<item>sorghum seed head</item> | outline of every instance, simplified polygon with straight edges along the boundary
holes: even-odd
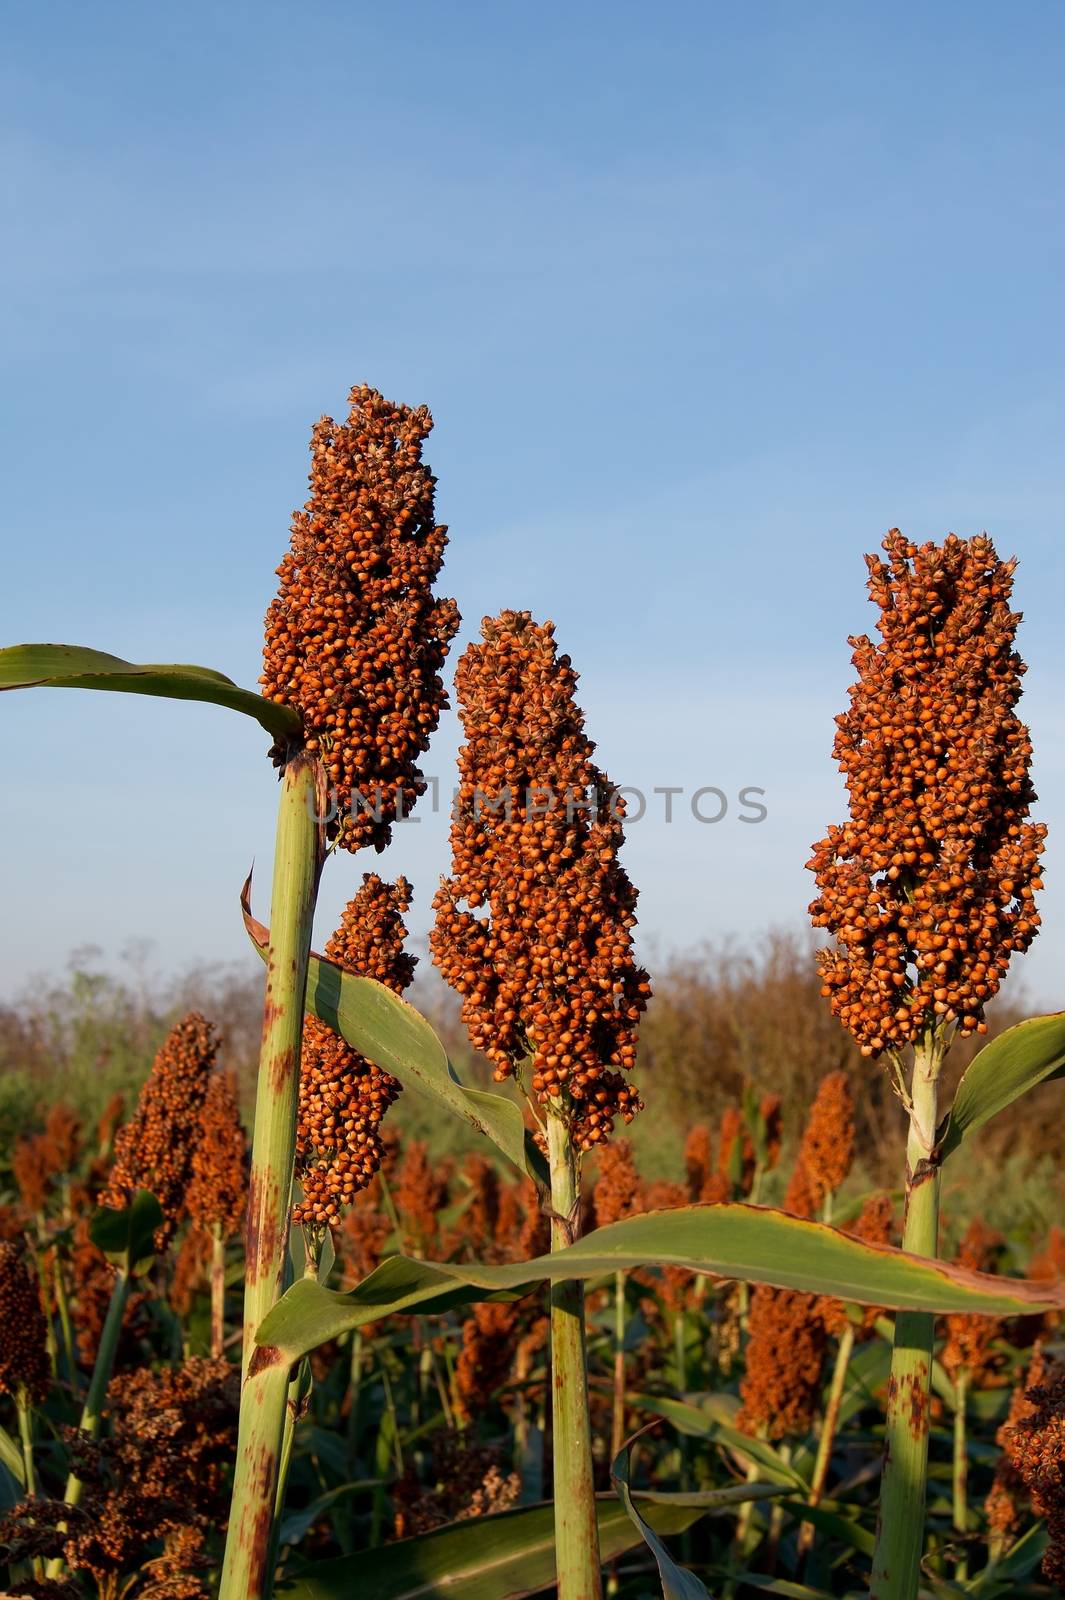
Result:
[[[140,1093],[134,1117],[116,1135],[114,1163],[101,1204],[116,1207],[124,1206],[139,1188],[153,1193],[163,1211],[165,1220],[156,1234],[157,1247],[164,1248],[187,1211],[187,1193],[192,1172],[192,1159],[201,1131],[201,1117],[220,1042],[211,1024],[194,1011],[173,1028],[160,1049]]]
[[[973,1389],[992,1387],[1002,1365],[1002,1358],[994,1347],[1002,1335],[1002,1321],[992,1318],[952,1313],[944,1318],[946,1337],[940,1360],[953,1381],[963,1373]],[[956,1257],[956,1264],[970,1270],[987,1273],[994,1271],[1003,1242],[1003,1236],[976,1217],[970,1224],[961,1242]]]
[[[50,1382],[50,1366],[47,1350],[47,1332],[37,1276],[20,1247],[13,1243],[0,1243],[0,1364],[0,1393],[15,1395],[22,1393],[31,1405],[40,1404],[47,1394]]]
[[[878,644],[863,636],[851,640],[858,676],[847,711],[838,717],[834,753],[847,782],[850,817],[816,845],[811,862],[819,893],[809,908],[814,925],[830,931],[835,943],[818,953],[825,997],[866,1056],[913,1043],[931,1028],[954,1022],[960,1035],[984,1030],[984,1005],[996,994],[1013,953],[1026,950],[1040,925],[1034,906],[1045,827],[1027,821],[1034,794],[1029,775],[1031,747],[1028,731],[1015,714],[1024,666],[1013,646],[1020,615],[1009,608],[1015,561],[1002,562],[986,535],[917,546],[893,529],[884,541],[887,561],[868,556],[870,596],[880,611]]]
[[[368,1185],[380,1167],[385,1153],[379,1129],[383,1116],[400,1092],[397,1080],[364,1058],[316,1016],[305,1019],[300,1071],[296,1174],[304,1195],[293,1208],[293,1222],[320,1229],[338,1222],[342,1210]],[[392,885],[370,872],[344,911],[340,926],[326,945],[325,955],[346,971],[375,979],[399,994],[410,984],[415,962],[404,947],[407,932],[402,914],[410,905],[410,885],[402,876]]]
[[[428,409],[393,404],[364,384],[351,389],[349,418],[343,424],[324,417],[312,431],[311,498],[293,520],[291,546],[278,569],[281,587],[267,614],[262,686],[265,697],[297,708],[303,720],[306,747],[319,755],[337,796],[337,811],[326,831],[350,851],[369,843],[384,849],[397,814],[406,815],[426,784],[417,764],[447,702],[440,672],[460,620],[454,601],[433,595],[446,543],[446,529],[435,522],[433,476],[421,458],[422,445],[433,424]]]
[[[216,1071],[211,1077],[201,1112],[199,1132],[191,1158],[191,1179],[187,1193],[187,1211],[193,1221],[206,1231],[218,1230],[223,1238],[231,1238],[242,1230],[246,1210],[249,1162],[247,1141],[240,1117],[233,1073]]]
[[[814,1419],[821,1399],[821,1374],[827,1338],[817,1296],[760,1284],[754,1289],[750,1303],[745,1374],[740,1385],[742,1403],[738,1416],[740,1426],[753,1433],[762,1432],[772,1440],[806,1433]]]
[[[640,1212],[643,1203],[642,1186],[633,1157],[631,1143],[626,1139],[619,1139],[613,1143],[600,1146],[597,1155],[597,1176],[592,1198],[595,1226],[600,1227]]]
[[[849,1173],[854,1159],[855,1143],[854,1103],[852,1090],[846,1073],[839,1071],[829,1074],[822,1080],[812,1105],[801,1143],[799,1158],[812,1193],[815,1211],[821,1207],[827,1197],[839,1190]]]
[[[456,670],[456,688],[466,741],[459,751],[459,781],[451,828],[452,870],[433,899],[437,918],[430,939],[434,962],[462,999],[462,1017],[473,1045],[488,1057],[500,1082],[531,1057],[531,1091],[541,1102],[568,1099],[572,1138],[584,1150],[608,1138],[617,1115],[630,1122],[641,1102],[624,1075],[635,1065],[637,1026],[650,994],[649,980],[632,956],[636,893],[618,860],[624,805],[596,764],[575,697],[576,679],[569,657],[557,654],[552,623],[536,625],[528,612],[506,611],[482,623],[482,642],[469,645]]]

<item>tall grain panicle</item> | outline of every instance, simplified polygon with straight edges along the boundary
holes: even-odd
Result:
[[[706,1123],[699,1123],[692,1126],[685,1140],[684,1152],[685,1174],[690,1199],[694,1202],[699,1200],[702,1191],[713,1169],[713,1152],[711,1131]]]
[[[1058,1363],[1048,1364],[1026,1391],[1024,1407],[1004,1431],[1004,1448],[1009,1461],[1020,1482],[1029,1493],[1034,1510],[1046,1520],[1050,1543],[1043,1558],[1042,1571],[1047,1580],[1058,1588],[1065,1587],[1065,1367]]]
[[[552,623],[536,624],[528,612],[508,611],[482,622],[482,641],[469,646],[458,665],[456,687],[464,734],[451,830],[452,870],[434,898],[433,960],[462,1000],[461,1013],[472,1043],[491,1060],[497,1082],[513,1075],[545,1115],[542,1131],[550,1168],[553,1251],[579,1237],[582,1210],[578,1154],[608,1139],[618,1116],[630,1122],[642,1103],[626,1075],[635,1066],[637,1030],[651,988],[633,953],[636,892],[617,857],[623,838],[624,805],[596,764],[575,697],[577,679],[569,657],[557,653]],[[560,1600],[594,1600],[601,1590],[589,1416],[583,1287],[574,1281],[559,1281],[551,1286],[556,1545]]]
[[[474,1306],[472,1314],[462,1324],[462,1344],[455,1370],[455,1388],[458,1407],[464,1419],[468,1420],[483,1414],[510,1371],[522,1327],[524,1308],[517,1302],[496,1303],[487,1302]]]
[[[758,1283],[750,1298],[745,1373],[740,1385],[741,1404],[737,1421],[748,1431],[773,1440],[805,1434],[816,1416],[821,1397],[821,1376],[827,1344],[827,1333],[818,1296]],[[815,1204],[812,1191],[804,1186],[805,1165],[799,1157],[785,1203],[795,1216],[811,1217]]]
[[[617,1116],[631,1121],[641,1102],[624,1075],[635,1065],[637,1027],[649,996],[649,981],[631,951],[637,894],[617,858],[623,838],[623,803],[592,759],[594,749],[575,699],[577,678],[568,656],[556,652],[553,623],[535,624],[528,612],[506,611],[482,622],[482,642],[470,644],[457,667],[456,687],[466,742],[459,751],[459,781],[451,831],[452,870],[435,897],[436,920],[430,939],[434,962],[462,999],[462,1016],[474,1046],[488,1057],[500,1082],[531,1058],[531,1090],[540,1102],[568,1096],[573,1140],[586,1149],[608,1137]]]
[[[802,1139],[797,1164],[803,1169],[811,1194],[814,1211],[820,1210],[828,1199],[841,1188],[853,1165],[856,1137],[853,1094],[847,1074],[839,1071],[828,1074],[822,1081],[812,1104]]]
[[[626,1139],[618,1139],[612,1143],[600,1146],[597,1155],[597,1176],[593,1193],[593,1210],[595,1225],[601,1227],[634,1214],[643,1209],[643,1186],[634,1161],[631,1143]]]
[[[39,1405],[46,1396],[50,1385],[51,1371],[47,1348],[47,1333],[37,1276],[20,1247],[13,1243],[0,1243],[0,1392],[21,1398],[30,1405]]]
[[[201,1111],[200,1126],[191,1157],[191,1173],[186,1202],[189,1216],[202,1230],[218,1230],[222,1238],[231,1238],[241,1230],[246,1207],[249,1158],[246,1137],[240,1116],[234,1074],[217,1070],[211,1076]]]
[[[11,1167],[22,1208],[28,1216],[43,1216],[52,1192],[54,1173],[43,1135],[24,1135],[16,1141],[11,1158]]]
[[[166,1541],[161,1561],[188,1576],[201,1565],[205,1540],[225,1519],[225,1483],[235,1435],[238,1381],[235,1370],[223,1361],[192,1357],[177,1369],[142,1370],[113,1380],[109,1391],[110,1433],[104,1440],[77,1443],[79,1475],[86,1486],[83,1504],[88,1516],[73,1527],[64,1553],[72,1570],[91,1574],[104,1594],[114,1592],[106,1586],[119,1575],[144,1568],[158,1539]],[[190,1591],[207,1597],[206,1585]]]
[[[464,1160],[461,1176],[466,1187],[462,1214],[453,1232],[453,1243],[456,1248],[469,1250],[474,1259],[484,1259],[485,1251],[491,1249],[496,1240],[503,1189],[498,1170],[492,1162],[474,1151]]]
[[[82,1152],[83,1144],[81,1119],[72,1107],[61,1099],[52,1105],[47,1115],[43,1136],[48,1159],[52,1170],[56,1175],[71,1174],[78,1163]]]
[[[955,1383],[964,1375],[968,1387],[978,1389],[994,1385],[1002,1367],[1004,1356],[994,1348],[1002,1336],[1002,1322],[992,1317],[952,1314],[943,1319],[946,1336],[940,1359],[948,1374]],[[961,1242],[955,1259],[956,1264],[970,1270],[986,1273],[994,1271],[999,1253],[1005,1241],[1001,1233],[991,1228],[981,1218],[976,1218],[970,1224]]]
[[[367,1186],[381,1166],[384,1152],[379,1130],[382,1118],[401,1090],[395,1078],[364,1058],[317,1017],[306,1016],[300,1074],[295,1173],[304,1195],[293,1207],[293,1221],[318,1230],[337,1222],[342,1210]],[[326,945],[325,955],[346,971],[375,979],[399,994],[412,982],[415,960],[404,948],[407,932],[402,914],[410,905],[410,884],[401,876],[393,886],[370,872],[344,911],[340,925]]]
[[[433,425],[428,408],[394,404],[363,384],[352,388],[347,422],[323,418],[311,432],[311,498],[293,520],[291,546],[278,569],[280,589],[267,614],[262,686],[265,697],[296,708],[303,718],[307,750],[320,756],[337,797],[327,832],[345,848],[385,847],[396,817],[406,815],[427,786],[417,764],[447,702],[440,672],[460,619],[454,601],[433,595],[446,543],[446,529],[435,522],[434,478],[422,459],[422,445]]]
[[[194,1011],[172,1029],[160,1049],[140,1093],[133,1117],[116,1135],[114,1165],[101,1203],[114,1207],[124,1206],[139,1188],[151,1192],[159,1202],[165,1218],[155,1237],[159,1249],[164,1247],[187,1212],[187,1193],[192,1173],[192,1158],[201,1133],[201,1116],[220,1042],[211,1024]]]
[[[395,1203],[401,1224],[415,1251],[420,1254],[428,1252],[439,1235],[441,1213],[449,1203],[448,1173],[445,1167],[433,1165],[429,1157],[427,1144],[421,1140],[410,1140],[396,1171]]]
[[[864,636],[851,639],[858,676],[847,711],[838,717],[834,752],[847,783],[850,817],[819,842],[810,863],[819,891],[810,909],[814,925],[829,930],[836,942],[819,954],[825,996],[867,1056],[915,1042],[933,1024],[955,1021],[961,1034],[984,1030],[984,1007],[998,989],[1013,953],[1027,949],[1040,923],[1033,904],[1046,827],[1027,821],[1034,794],[1029,775],[1032,750],[1028,731],[1014,713],[1025,668],[1013,646],[1020,615],[1009,609],[1015,561],[1000,561],[987,536],[916,545],[893,529],[883,543],[887,561],[868,556],[870,597],[880,610],[878,643]]]
[[[954,1036],[986,1031],[984,1008],[998,990],[1012,955],[1028,948],[1040,922],[1034,904],[1046,829],[1028,820],[1032,801],[1030,738],[1015,712],[1025,668],[1013,647],[1020,616],[1009,608],[1015,561],[1001,562],[986,535],[917,546],[893,528],[884,541],[885,560],[868,556],[870,597],[879,610],[879,640],[851,639],[858,676],[847,711],[838,717],[834,750],[849,794],[849,818],[816,844],[810,863],[819,891],[810,908],[812,921],[834,938],[818,955],[824,997],[867,1057],[887,1052],[909,1119],[904,1249],[927,1257],[938,1254],[938,1097],[943,1058]],[[871,1592],[875,1600],[915,1600],[923,1551],[934,1321],[928,1313],[900,1312],[896,1323]],[[914,1054],[908,1080],[902,1053],[909,1046]]]
[[[1007,1415],[996,1431],[995,1439],[1002,1452],[997,1463],[993,1482],[985,1503],[985,1511],[992,1540],[992,1549],[998,1553],[1022,1530],[1024,1509],[1031,1502],[1027,1488],[1016,1463],[1012,1446],[1014,1429],[1019,1422],[1030,1417],[1037,1410],[1028,1393],[1043,1386],[1058,1369],[1058,1364],[1047,1357],[1041,1343],[1037,1342],[1033,1349],[1030,1361],[1012,1391]]]

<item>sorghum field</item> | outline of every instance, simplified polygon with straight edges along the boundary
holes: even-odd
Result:
[[[267,621],[260,694],[203,667],[135,665],[84,647],[24,644],[0,652],[0,687],[66,686],[208,702],[263,725],[263,781],[279,788],[273,883],[244,885],[243,920],[265,982],[192,973],[163,998],[83,967],[52,992],[0,1012],[0,1541],[6,1594],[70,1600],[338,1599],[596,1597],[1038,1596],[1058,1593],[1065,1577],[1065,1251],[1054,1133],[1065,1057],[1065,1014],[1030,1017],[997,995],[1011,962],[1037,935],[1043,829],[1031,783],[1010,561],[984,536],[916,545],[893,529],[854,592],[853,685],[836,718],[835,748],[849,803],[811,846],[809,937],[772,935],[750,956],[710,949],[648,975],[634,953],[638,893],[621,862],[626,809],[596,761],[574,667],[551,623],[518,608],[490,616],[457,662],[448,660],[460,613],[442,578],[446,541],[423,448],[432,418],[361,385],[344,420],[313,427],[309,501],[296,515]],[[423,759],[451,686],[463,729],[449,859],[439,862],[428,975],[409,948],[410,883],[387,872],[390,831],[424,794]],[[310,929],[324,872],[351,886],[340,926],[315,954]],[[105,727],[109,703],[97,693],[85,707]]]

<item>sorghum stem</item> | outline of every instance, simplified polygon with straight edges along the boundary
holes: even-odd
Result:
[[[119,1271],[116,1276],[79,1425],[79,1431],[94,1439],[99,1431],[102,1410],[113,1368],[130,1288],[130,1278],[127,1272]],[[74,1508],[80,1503],[83,1484],[72,1472],[68,1477],[63,1501]],[[63,1569],[64,1561],[60,1555],[49,1560],[46,1570],[48,1578],[57,1578]]]
[[[968,1531],[967,1474],[967,1408],[968,1374],[964,1371],[960,1371],[955,1382],[955,1400],[953,1446],[953,1522],[955,1531],[963,1540]],[[963,1549],[956,1563],[954,1576],[956,1580],[964,1580],[968,1575],[968,1561]]]
[[[235,1478],[219,1600],[264,1600],[272,1591],[272,1528],[288,1389],[288,1364],[277,1350],[254,1345],[255,1332],[282,1292],[287,1255],[295,1147],[301,1041],[312,925],[323,852],[323,834],[315,817],[324,815],[322,769],[316,759],[302,751],[290,759],[283,772],[276,838],[266,990],[249,1185],[243,1337],[243,1381]]]
[[[808,1505],[816,1507],[822,1499],[829,1469],[849,1365],[855,1342],[855,1329],[849,1322],[840,1336],[808,1498]],[[809,1522],[802,1522],[798,1538],[798,1552],[801,1559],[812,1546],[815,1532],[814,1525]]]
[[[626,1273],[622,1270],[615,1272],[614,1383],[611,1452],[612,1461],[620,1451],[625,1437],[625,1385]]]
[[[599,1600],[602,1594],[597,1515],[595,1501],[589,1413],[583,1283],[577,1281],[553,1282],[550,1293],[552,1380],[555,1541],[559,1600]],[[576,1155],[569,1128],[557,1108],[547,1117],[551,1182],[551,1249],[563,1249],[580,1233]]]
[[[225,1343],[225,1294],[226,1246],[220,1228],[216,1226],[212,1235],[211,1288],[211,1354],[216,1359],[223,1355]]]
[[[37,1485],[33,1451],[32,1414],[30,1406],[25,1390],[20,1386],[16,1393],[16,1403],[25,1477],[24,1487],[27,1499],[37,1495]]]
[[[927,1313],[899,1312],[896,1317],[887,1411],[878,1527],[871,1586],[871,1600],[916,1600],[924,1542],[929,1423],[929,1400],[935,1317]],[[939,1077],[943,1050],[937,1040],[926,1036],[915,1049],[911,1091],[912,1109],[907,1147],[907,1192],[903,1249],[926,1258],[937,1257],[940,1168],[929,1161],[935,1144]]]

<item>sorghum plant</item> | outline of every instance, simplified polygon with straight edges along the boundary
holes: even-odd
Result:
[[[323,418],[312,432],[311,498],[293,521],[290,549],[279,566],[280,589],[267,614],[262,687],[266,698],[299,711],[303,734],[275,742],[273,755],[282,772],[263,1033],[250,1184],[245,1283],[244,1387],[234,1504],[221,1591],[225,1600],[252,1600],[270,1592],[275,1498],[287,1394],[286,1362],[265,1346],[253,1355],[254,1333],[283,1290],[296,1155],[303,1014],[314,907],[326,845],[385,847],[396,817],[404,814],[425,787],[418,765],[447,699],[439,673],[459,621],[455,603],[434,595],[447,531],[435,522],[434,481],[420,454],[433,422],[427,408],[398,407],[364,385],[352,390],[347,422]]]
[[[987,536],[916,545],[894,529],[883,542],[887,560],[868,556],[870,596],[879,609],[879,640],[851,639],[858,676],[838,725],[834,751],[847,782],[850,816],[817,845],[811,862],[819,892],[810,909],[814,924],[834,936],[819,957],[825,997],[866,1056],[888,1055],[909,1120],[905,1248],[927,1256],[938,1254],[938,1088],[944,1054],[954,1037],[985,1030],[984,1008],[999,987],[1013,953],[1027,949],[1040,923],[1034,905],[1045,828],[1027,820],[1032,800],[1030,735],[1015,713],[1024,667],[1013,647],[1019,616],[1009,606],[1015,562],[1000,560]],[[897,1317],[873,1591],[877,1600],[914,1600],[922,1551],[933,1318],[920,1312]]]
[[[436,919],[430,942],[436,965],[462,998],[462,1016],[473,1044],[491,1060],[497,1081],[516,1076],[538,1117],[550,1161],[552,1249],[562,1248],[580,1236],[580,1154],[607,1139],[618,1116],[631,1121],[641,1104],[626,1076],[635,1063],[637,1026],[649,993],[649,981],[632,954],[636,893],[617,858],[623,835],[623,808],[597,765],[575,697],[576,679],[569,657],[557,654],[552,623],[537,625],[528,612],[506,611],[482,623],[482,640],[467,647],[455,675],[464,735],[451,837],[452,869],[435,898]],[[601,1592],[589,1425],[583,1291],[577,1282],[559,1282],[551,1290],[556,1540],[560,1600],[587,1600]]]

